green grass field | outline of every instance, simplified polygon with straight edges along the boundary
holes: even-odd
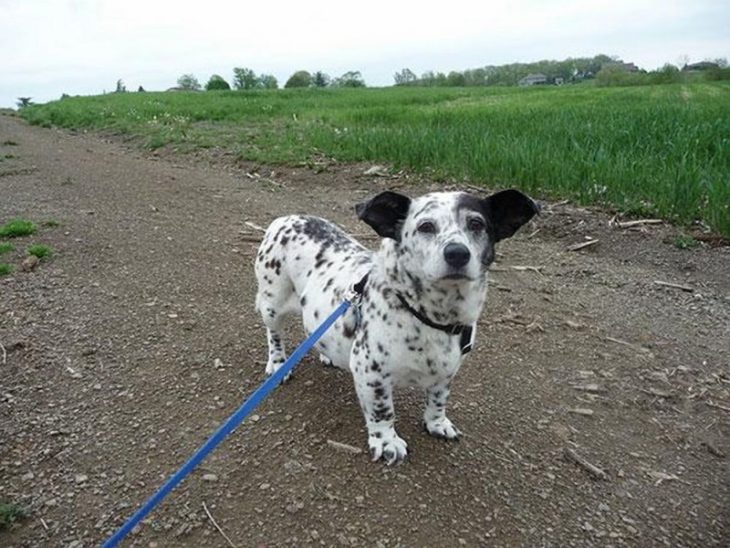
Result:
[[[721,82],[616,88],[577,86],[530,88],[409,88],[242,91],[194,93],[129,93],[66,99],[23,109],[22,116],[32,123],[55,127],[100,129],[136,137],[147,147],[172,146],[182,151],[214,147],[233,152],[241,158],[268,163],[306,163],[324,154],[342,161],[391,162],[395,167],[427,172],[436,177],[452,177],[492,187],[516,186],[541,197],[570,198],[585,204],[603,204],[637,215],[657,215],[682,223],[700,220],[725,236],[730,236],[730,84]]]

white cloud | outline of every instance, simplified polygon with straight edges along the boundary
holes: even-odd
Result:
[[[334,75],[349,70],[361,70],[368,84],[390,85],[393,71],[409,65],[416,73],[428,70],[458,70],[491,64],[604,53],[615,54],[650,69],[686,54],[695,59],[729,55],[730,4],[726,2],[665,0],[552,0],[515,0],[508,2],[457,0],[445,2],[378,0],[360,4],[330,0],[250,2],[211,0],[202,3],[164,0],[0,0],[0,48],[7,53],[0,62],[0,106],[12,106],[17,95],[32,95],[38,102],[59,97],[62,92],[89,94],[112,89],[118,77],[124,79],[130,89],[142,84],[148,89],[163,89],[174,84],[180,73],[194,72],[202,82],[215,72],[229,79],[233,66],[248,66],[259,72],[272,72],[282,81],[296,69],[324,70]]]

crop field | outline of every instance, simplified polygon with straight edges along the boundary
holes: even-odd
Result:
[[[580,86],[541,88],[394,88],[203,92],[125,93],[66,99],[22,109],[22,117],[34,124],[110,131],[138,139],[149,148],[169,146],[184,152],[201,148],[221,148],[244,159],[268,163],[304,164],[324,155],[342,161],[386,162],[394,167],[496,187],[515,186],[542,197],[572,199],[583,204],[601,204],[629,214],[660,216],[683,224],[698,221],[725,236],[730,236],[730,86],[725,82],[615,88]]]

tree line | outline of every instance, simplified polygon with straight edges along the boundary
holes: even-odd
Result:
[[[190,91],[210,90],[227,90],[278,89],[279,85],[276,77],[270,74],[258,74],[250,68],[235,67],[233,71],[233,77],[231,84],[218,74],[213,74],[203,87],[193,74],[183,74],[177,81],[177,88]],[[289,77],[283,87],[288,88],[309,88],[314,87],[318,88],[331,87],[367,87],[360,71],[349,71],[338,77],[333,78],[321,71],[311,72],[304,70],[299,70]]]
[[[455,87],[476,86],[516,86],[525,76],[538,74],[544,76],[544,83],[575,83],[598,78],[598,84],[607,85],[623,83],[662,83],[683,80],[677,75],[682,72],[692,72],[684,70],[689,66],[685,61],[682,68],[669,64],[650,72],[641,70],[632,63],[627,63],[615,56],[600,54],[592,57],[569,58],[560,61],[552,60],[545,60],[529,63],[514,63],[497,66],[493,65],[462,71],[452,71],[448,73],[428,71],[419,76],[407,67],[394,74],[395,86],[451,86]],[[708,63],[716,66],[707,70],[706,79],[727,79],[727,59],[716,59]]]

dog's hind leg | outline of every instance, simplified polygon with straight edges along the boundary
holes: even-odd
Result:
[[[296,301],[296,295],[290,282],[280,277],[271,284],[266,284],[266,287],[260,287],[257,297],[257,308],[261,314],[263,322],[267,329],[268,357],[266,368],[266,374],[271,375],[283,365],[287,357],[282,336],[285,316],[292,312],[292,301]]]
[[[292,281],[283,269],[282,260],[283,254],[278,246],[270,241],[274,238],[271,230],[265,237],[258,254],[255,270],[258,283],[258,291],[256,297],[256,308],[260,313],[267,330],[268,354],[266,373],[270,375],[280,368],[286,360],[286,354],[282,337],[285,315],[301,310]]]

